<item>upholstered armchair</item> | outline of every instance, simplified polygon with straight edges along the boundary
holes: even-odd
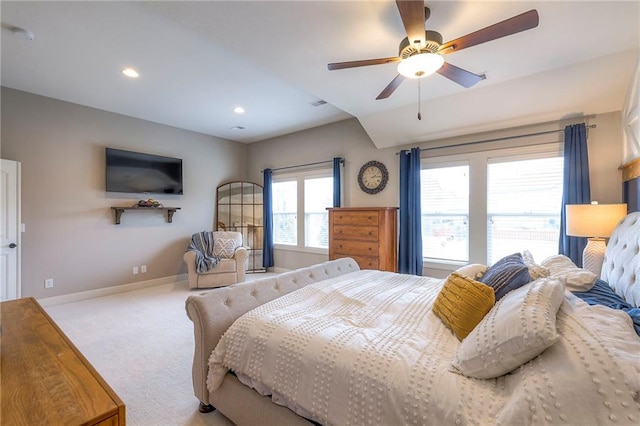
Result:
[[[225,286],[236,283],[245,281],[245,273],[248,266],[248,252],[246,248],[242,246],[242,235],[240,232],[228,231],[212,231],[213,239],[212,255],[221,257],[218,262],[212,269],[198,273],[196,262],[198,254],[196,250],[189,250],[184,253],[183,259],[187,265],[189,286],[191,288],[209,288]]]

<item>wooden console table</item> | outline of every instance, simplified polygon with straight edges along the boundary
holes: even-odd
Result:
[[[37,302],[33,297],[0,303],[0,328],[1,390],[0,394],[2,425],[95,425],[106,426],[125,425],[125,406],[116,394]]]

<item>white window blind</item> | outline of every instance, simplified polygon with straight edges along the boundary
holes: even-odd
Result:
[[[459,261],[468,261],[469,233],[469,164],[462,164],[439,166],[430,166],[421,170],[421,181],[422,237],[423,257],[433,259]]]
[[[558,252],[560,214],[562,195],[563,171],[563,158],[555,154],[533,158],[507,158],[489,159],[487,167],[487,254],[490,265],[507,255],[528,249],[538,261]]]
[[[306,178],[304,182],[305,193],[304,212],[305,218],[304,222],[305,230],[305,245],[308,247],[328,249],[328,212],[325,208],[333,206],[333,177],[320,177],[318,178]]]
[[[274,244],[293,245],[297,244],[297,180],[289,180],[285,181],[272,182],[273,225],[274,231]]]

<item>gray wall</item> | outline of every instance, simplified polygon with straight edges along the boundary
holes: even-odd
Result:
[[[343,206],[398,206],[398,160],[394,149],[377,150],[369,137],[356,119],[350,119],[249,145],[248,158],[250,180],[262,183],[261,171],[265,168],[276,168],[328,160],[338,156],[345,158],[343,174]],[[376,195],[367,194],[360,190],[357,181],[357,175],[361,166],[371,160],[379,160],[387,166],[389,173],[389,180],[386,188]],[[327,260],[328,255],[288,250],[274,250],[276,268],[291,269]]]
[[[568,124],[585,121],[590,125],[595,124],[597,128],[589,130],[588,137],[592,199],[604,203],[617,203],[622,201],[622,186],[621,173],[617,168],[621,164],[623,153],[621,118],[618,112],[584,118],[570,119],[556,122],[476,134],[436,141],[426,142],[389,149],[377,149],[356,119],[351,119],[295,133],[249,145],[248,154],[248,174],[253,181],[262,182],[261,170],[328,160],[336,156],[345,157],[343,192],[343,206],[361,207],[368,206],[399,206],[398,158],[396,154],[402,149],[408,149],[415,146],[425,149],[532,133],[563,129]],[[357,181],[357,175],[361,166],[372,159],[383,162],[389,170],[389,182],[384,190],[374,195],[367,194],[360,190]],[[423,155],[455,154],[467,150],[492,149],[537,143],[551,143],[562,141],[562,132],[553,132],[541,136],[514,139],[465,148],[445,148],[428,152]],[[327,260],[327,255],[288,250],[275,250],[275,263],[277,268],[291,269]],[[425,269],[424,273],[434,276],[447,276],[448,270]]]
[[[377,149],[355,118],[248,145],[242,144],[18,91],[2,88],[2,111],[1,157],[22,162],[22,221],[27,226],[22,240],[23,260],[22,295],[43,298],[176,275],[186,272],[181,256],[192,233],[213,227],[216,186],[230,180],[249,180],[262,183],[261,170],[326,160],[340,155],[346,159],[344,171],[344,206],[398,206],[398,150],[415,146],[427,148],[526,133],[563,128],[566,122],[552,123],[480,134],[390,149]],[[136,203],[137,197],[115,196],[104,192],[104,146],[180,157],[184,160],[185,196],[155,197],[164,204],[181,207],[171,224],[158,212],[124,212],[121,225],[114,225],[110,206],[127,206]],[[620,202],[622,198],[620,165],[623,157],[621,117],[618,112],[588,118],[587,123],[598,125],[589,132],[589,144],[592,196],[602,203]],[[388,186],[380,194],[370,195],[359,190],[356,176],[363,163],[375,159],[386,164],[390,175]],[[277,269],[291,269],[325,260],[327,255],[277,250],[275,256]],[[148,265],[147,274],[132,275],[132,266]],[[46,278],[54,278],[54,288],[45,290],[43,283]],[[560,133],[555,133],[536,141],[561,140]],[[447,271],[426,270],[430,275],[441,276]],[[530,137],[514,143],[530,143]],[[448,152],[460,152],[460,148],[449,148]]]
[[[1,158],[22,162],[22,221],[27,228],[22,238],[22,296],[49,297],[176,275],[187,272],[181,257],[192,233],[213,228],[216,186],[226,181],[243,179],[246,172],[247,145],[242,144],[6,88],[2,88]],[[109,193],[104,190],[104,146],[183,158],[184,172],[184,196],[149,195],[165,205],[181,207],[169,225],[161,212],[124,212],[120,226],[115,224],[110,206],[131,206],[141,197]],[[132,266],[147,265],[147,274],[132,275]],[[54,278],[54,289],[44,289],[45,278]]]

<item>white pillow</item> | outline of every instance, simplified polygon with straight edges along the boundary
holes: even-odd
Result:
[[[456,270],[455,272],[463,276],[476,280],[482,276],[489,268],[487,265],[477,264],[468,264]]]
[[[236,247],[236,240],[234,239],[214,238],[214,246],[212,252],[212,256],[224,258],[228,259],[233,258],[235,251]]]
[[[550,272],[550,277],[559,279],[564,282],[568,290],[574,292],[582,292],[589,291],[594,285],[598,277],[597,275],[585,269],[577,267],[567,256],[561,255],[555,255],[547,258],[541,262],[541,266],[548,268]]]
[[[522,253],[523,260],[529,271],[531,282],[539,278],[545,278],[549,276],[550,272],[548,268],[538,265],[535,261],[533,255],[529,251],[525,250]]]
[[[539,355],[559,338],[556,329],[556,314],[564,298],[564,285],[560,280],[549,278],[542,278],[514,290],[505,295],[462,342],[452,362],[451,371],[473,378],[485,379],[498,377],[510,372]]]

